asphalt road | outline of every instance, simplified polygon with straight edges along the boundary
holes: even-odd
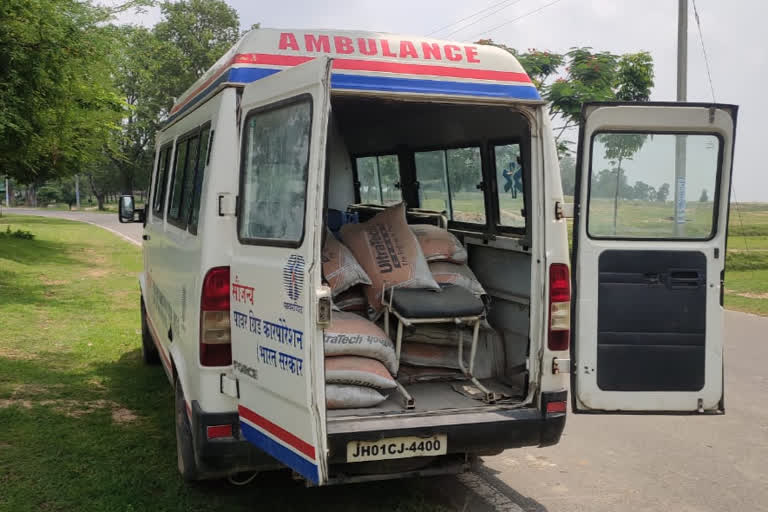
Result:
[[[682,512],[725,511],[768,511],[768,318],[733,312],[726,312],[726,414],[722,416],[620,416],[570,415],[561,443],[553,447],[510,450],[500,455],[486,458],[475,472],[455,477],[444,477],[397,483],[381,482],[395,492],[403,486],[414,487],[424,494],[426,502],[440,504],[462,511],[559,511],[578,512],[653,511],[672,510]],[[141,224],[119,224],[116,215],[12,209],[12,213],[44,215],[88,221],[114,231],[140,244]],[[338,488],[328,492],[318,492],[318,499],[329,498],[346,492]],[[347,490],[354,495],[356,487],[351,485]]]

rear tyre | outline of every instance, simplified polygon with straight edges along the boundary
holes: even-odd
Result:
[[[145,364],[150,365],[156,365],[160,364],[160,356],[152,338],[147,319],[147,315],[143,297],[141,299],[141,324],[142,346],[142,359]]]
[[[176,433],[177,455],[177,463],[179,471],[185,482],[193,482],[201,479],[201,473],[198,467],[195,457],[193,440],[190,422],[187,412],[185,399],[179,382],[177,381],[175,387],[175,413]]]

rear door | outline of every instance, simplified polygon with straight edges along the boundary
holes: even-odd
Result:
[[[317,321],[317,305],[321,291],[320,252],[322,225],[324,155],[329,111],[330,60],[323,57],[247,85],[242,96],[241,157],[237,237],[231,269],[231,292],[233,364],[239,387],[239,411],[242,433],[251,442],[315,484],[321,484],[326,480],[325,453],[325,410],[322,330]]]
[[[574,233],[574,327],[572,388],[574,412],[659,412],[680,413],[723,412],[723,312],[722,301],[731,171],[737,107],[728,105],[666,104],[589,104],[584,106],[579,145]]]

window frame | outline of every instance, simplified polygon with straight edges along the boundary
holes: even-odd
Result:
[[[178,217],[170,217],[170,204],[166,215],[166,219],[168,223],[182,230],[187,230],[189,221],[189,213],[186,219],[182,216],[184,202],[184,185],[187,175],[187,167],[189,160],[189,141],[198,135],[198,142],[195,159],[194,169],[195,173],[199,157],[200,147],[199,135],[203,126],[210,124],[210,121],[185,132],[176,139],[174,155],[174,164],[178,152],[178,148],[181,143],[187,142],[187,147],[185,155],[185,160],[183,168],[180,203],[179,204],[179,213]],[[174,169],[174,184],[177,177]],[[192,198],[190,194],[190,201]]]
[[[193,178],[193,184],[190,210],[187,220],[187,231],[193,235],[197,235],[200,218],[199,212],[202,202],[203,184],[201,181],[200,191],[200,195],[197,206],[198,213],[196,222],[193,226],[191,222],[195,205],[195,199],[196,191],[195,184],[197,180],[197,176],[198,170],[203,173],[202,179],[205,180],[205,171],[209,164],[210,160],[212,137],[214,131],[211,127],[211,121],[207,121],[198,127],[200,135],[207,129],[209,130],[206,148],[206,152],[202,168],[198,168],[200,161],[200,149],[202,142],[202,137],[198,144],[198,157]]]
[[[362,184],[359,179],[357,162],[358,158],[366,158],[373,157],[378,158],[386,156],[392,156],[396,158],[398,163],[398,174],[399,178],[397,190],[400,190],[401,202],[405,201],[402,192],[402,181],[403,181],[401,160],[398,151],[386,151],[384,152],[378,152],[370,154],[356,155],[351,155],[353,172],[353,181],[355,202],[359,204],[372,204],[378,206],[387,207],[393,205],[385,205],[383,202],[383,197],[380,172],[377,159],[377,172],[379,191],[379,195],[382,199],[382,203],[362,203],[360,188]]]
[[[165,211],[168,179],[170,175],[167,172],[171,167],[174,145],[175,140],[170,140],[159,147],[156,166],[153,180],[154,186],[151,197],[151,209],[153,217],[164,218]],[[156,199],[156,195],[158,191],[158,182],[163,164],[162,159],[163,151],[167,151],[168,168],[164,177],[161,191],[162,195],[161,199],[161,203],[158,208],[155,207]]]
[[[596,240],[642,242],[646,241],[657,242],[703,242],[710,241],[717,236],[720,211],[720,199],[722,184],[724,138],[718,132],[701,131],[660,130],[656,131],[632,130],[599,130],[591,134],[588,152],[583,156],[589,158],[585,214],[585,232],[588,239]],[[610,133],[621,134],[667,135],[707,135],[716,137],[718,141],[717,172],[715,178],[715,189],[713,199],[713,211],[711,227],[708,237],[698,238],[687,237],[683,238],[669,237],[635,237],[601,236],[592,235],[590,231],[590,210],[592,194],[593,159],[592,158],[595,140],[597,136]],[[583,180],[581,173],[577,167],[577,181]]]
[[[306,92],[295,96],[250,109],[244,117],[241,136],[240,163],[238,182],[238,197],[236,210],[237,220],[236,232],[239,243],[243,245],[278,247],[297,249],[303,245],[306,233],[307,195],[309,180],[309,170],[313,144],[314,126],[314,99],[312,94]],[[260,114],[277,110],[307,101],[309,108],[309,123],[307,157],[304,169],[304,206],[303,210],[301,234],[298,240],[287,240],[267,238],[257,238],[245,237],[241,235],[244,216],[244,200],[246,164],[246,155],[248,148],[247,140],[249,133],[249,124],[252,118]]]
[[[530,136],[525,137],[492,139],[487,140],[488,148],[488,159],[489,169],[488,174],[491,184],[491,197],[495,209],[493,216],[494,232],[503,235],[516,234],[524,237],[528,235],[530,226],[531,172],[531,143]],[[495,150],[496,146],[512,145],[517,144],[520,149],[522,172],[525,217],[525,225],[521,227],[501,224],[501,211],[499,199]],[[558,176],[560,175],[558,167]]]

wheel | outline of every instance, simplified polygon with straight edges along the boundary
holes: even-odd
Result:
[[[160,364],[160,356],[152,338],[147,321],[147,315],[143,297],[141,299],[141,324],[142,346],[142,359],[146,365],[156,365]]]
[[[195,457],[193,440],[190,422],[186,409],[186,404],[181,386],[177,381],[175,387],[175,413],[177,456],[177,462],[179,471],[183,479],[187,482],[193,482],[199,480],[201,476]]]

